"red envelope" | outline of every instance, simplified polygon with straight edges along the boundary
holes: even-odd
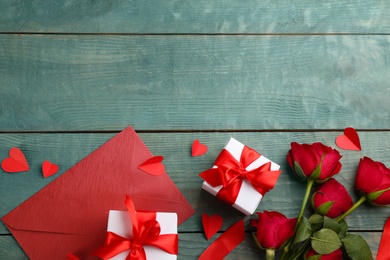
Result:
[[[128,127],[75,165],[62,175],[3,217],[3,221],[30,259],[65,259],[67,254],[71,253],[83,259],[87,258],[90,253],[104,243],[109,210],[126,210],[124,202],[125,195],[128,194],[133,200],[137,210],[168,212],[177,212],[179,225],[194,214],[194,210],[174,183],[166,173],[158,176],[154,176],[137,169],[137,166],[153,156],[146,146],[132,128]]]

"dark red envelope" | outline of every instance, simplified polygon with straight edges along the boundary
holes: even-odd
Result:
[[[109,210],[126,210],[124,202],[126,193],[132,198],[137,210],[141,210],[165,212],[177,212],[179,225],[194,214],[194,210],[174,183],[166,173],[159,176],[154,176],[137,169],[137,166],[153,156],[146,146],[132,128],[128,127],[79,162],[62,175],[35,194],[2,218],[3,221],[30,259],[65,259],[68,252],[72,253],[84,260],[92,251],[103,244],[106,232],[108,214]]]

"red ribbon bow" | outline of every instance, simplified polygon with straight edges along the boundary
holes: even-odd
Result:
[[[250,182],[254,189],[256,189],[259,193],[263,195],[274,187],[281,172],[280,170],[275,171],[271,171],[271,161],[255,169],[249,171],[245,169],[261,156],[254,150],[246,146],[245,145],[241,154],[240,161],[238,161],[232,156],[230,152],[225,149],[220,153],[216,160],[215,164],[218,168],[212,168],[205,171],[200,174],[200,177],[204,179],[209,184],[214,187],[222,185],[222,187],[217,194],[217,197],[222,200],[231,205],[235,203],[243,181],[245,179]]]
[[[113,257],[120,253],[130,250],[130,252],[126,258],[126,260],[146,260],[146,255],[143,245],[149,245],[157,247],[171,254],[178,254],[178,234],[170,234],[160,235],[160,224],[155,220],[156,216],[154,212],[135,212],[135,208],[133,203],[127,195],[126,197],[125,203],[129,213],[132,224],[132,238],[126,238],[118,235],[112,232],[107,232],[104,246],[97,249],[92,255],[98,256],[104,259],[108,259]]]

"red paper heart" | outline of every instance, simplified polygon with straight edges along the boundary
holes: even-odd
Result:
[[[208,147],[204,144],[200,143],[201,142],[197,139],[193,141],[192,148],[192,156],[199,156],[203,155],[208,151]]]
[[[202,217],[202,223],[206,238],[208,240],[216,234],[220,229],[222,227],[223,221],[222,217],[218,215],[214,215],[210,216],[207,214],[203,214]]]
[[[51,176],[57,173],[59,169],[58,165],[56,164],[52,164],[50,161],[46,160],[42,163],[42,169],[43,177],[46,178]]]
[[[356,150],[360,151],[361,150],[361,146],[359,137],[355,129],[351,127],[345,128],[344,133],[344,134],[337,137],[336,140],[336,145],[342,149],[349,150]]]
[[[149,174],[157,176],[162,174],[165,173],[164,165],[162,164],[163,158],[164,160],[163,156],[154,156],[138,166],[138,169],[142,170]]]
[[[4,171],[10,173],[27,171],[30,169],[27,161],[22,151],[18,148],[11,148],[9,152],[9,157],[4,159],[2,162],[1,166]]]

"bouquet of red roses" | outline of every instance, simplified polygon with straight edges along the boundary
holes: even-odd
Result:
[[[348,226],[344,219],[348,215],[364,202],[368,202],[375,206],[382,206],[390,204],[390,170],[383,164],[367,157],[361,158],[355,180],[355,189],[360,198],[357,202],[353,203],[352,199],[343,185],[332,177],[340,172],[342,166],[340,162],[341,156],[338,151],[321,143],[305,144],[300,144],[293,142],[287,156],[287,160],[297,178],[307,183],[306,190],[300,211],[297,218],[288,218],[278,212],[270,212],[266,211],[255,214],[256,218],[250,221],[255,230],[253,234],[257,245],[266,251],[266,259],[274,259],[276,250],[282,250],[281,260],[305,259],[310,260],[342,259],[345,253],[352,259],[362,259],[366,260],[373,259],[371,251],[367,243],[360,235],[348,233]],[[315,212],[308,218],[302,216],[310,197],[311,204]],[[313,185],[319,185],[317,189],[312,193]]]

